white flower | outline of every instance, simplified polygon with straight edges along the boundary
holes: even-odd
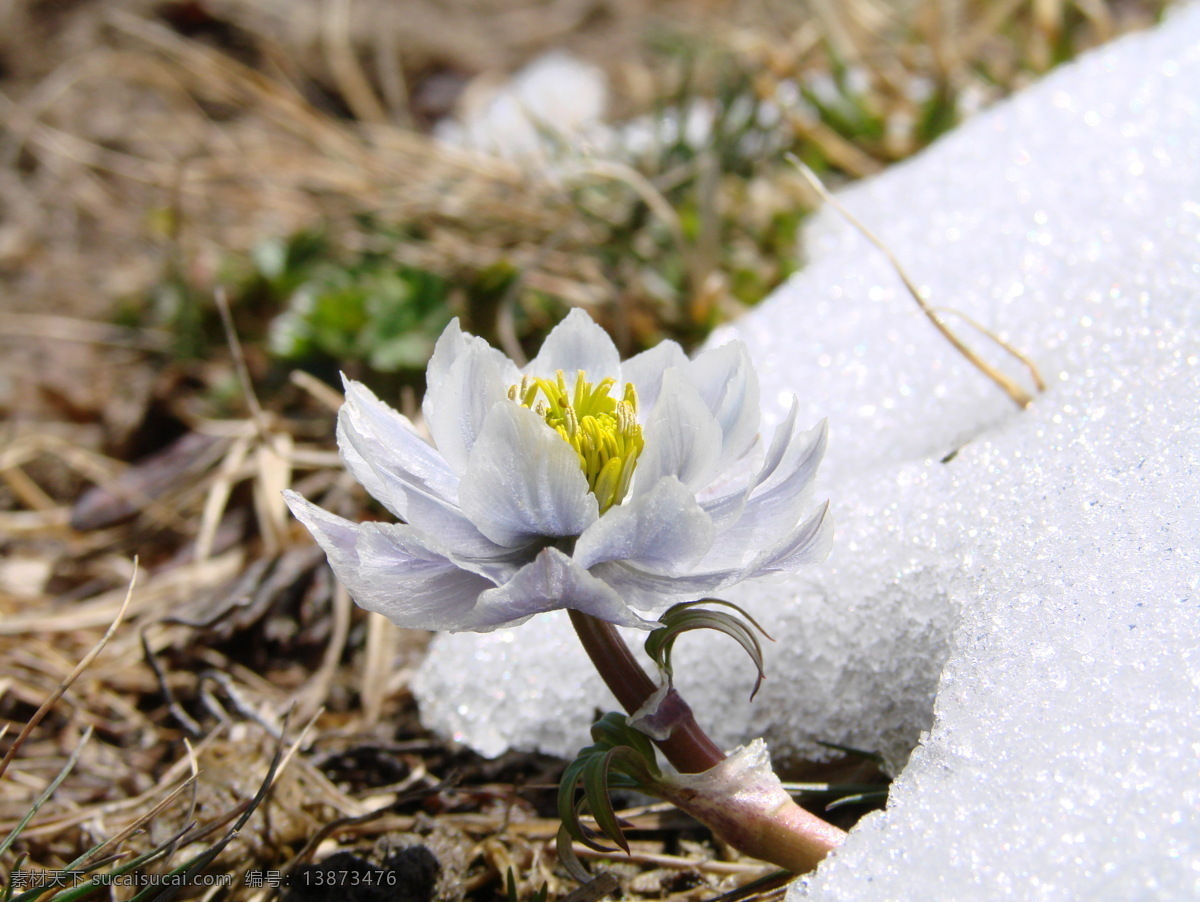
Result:
[[[287,502],[327,553],[331,566],[361,607],[382,613],[399,626],[435,630],[489,630],[521,622],[538,613],[566,607],[621,625],[650,628],[656,623],[635,613],[660,611],[672,603],[708,597],[740,581],[824,559],[831,535],[826,505],[805,518],[810,486],[825,445],[825,423],[807,432],[796,430],[796,402],[764,451],[758,436],[760,414],[757,378],[744,345],[737,341],[688,359],[676,342],[666,342],[623,363],[608,334],[576,309],[550,334],[537,357],[522,370],[483,340],[462,332],[456,320],[443,332],[429,365],[423,412],[433,445],[418,435],[411,422],[349,379],[336,433],[342,457],[351,474],[402,523],[351,523],[287,492]]]

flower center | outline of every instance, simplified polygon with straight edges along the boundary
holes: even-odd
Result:
[[[591,491],[598,500],[600,513],[621,502],[627,494],[637,458],[644,445],[641,428],[637,421],[637,395],[632,383],[626,383],[622,401],[609,394],[616,381],[609,377],[595,384],[587,381],[584,370],[577,371],[573,387],[569,387],[563,372],[559,369],[554,380],[524,376],[520,384],[509,387],[508,397],[535,412],[575,450]]]

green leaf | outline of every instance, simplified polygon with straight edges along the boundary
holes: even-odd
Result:
[[[601,832],[628,854],[630,850],[628,842],[625,838],[609,796],[609,783],[608,778],[611,761],[618,749],[611,749],[602,755],[594,755],[590,757],[581,775],[586,803]],[[599,850],[603,847],[589,843]]]
[[[603,749],[612,749],[624,746],[628,747],[635,753],[642,766],[642,773],[651,780],[662,775],[657,765],[656,753],[650,739],[645,734],[629,725],[625,715],[615,712],[608,712],[592,726],[591,733],[596,745],[592,748]],[[640,774],[630,774],[636,778]]]
[[[570,876],[579,883],[584,884],[590,880],[591,876],[575,853],[572,844],[572,835],[567,829],[565,823],[558,831],[556,839],[556,849],[559,860]]]
[[[675,641],[684,632],[700,629],[711,629],[725,634],[737,641],[750,657],[757,670],[757,676],[750,698],[754,698],[765,676],[763,652],[755,631],[770,639],[764,628],[739,606],[719,599],[705,599],[700,601],[683,603],[672,606],[659,620],[664,625],[652,631],[646,639],[644,647],[650,657],[669,678],[672,673],[671,656]],[[742,617],[697,607],[702,604],[718,604],[735,610]]]
[[[559,856],[564,866],[581,882],[589,878],[570,847],[572,839],[600,853],[617,851],[599,843],[579,819],[585,807],[596,822],[599,832],[628,853],[630,849],[610,799],[610,791],[615,788],[630,788],[656,795],[661,773],[656,761],[654,748],[646,736],[628,725],[623,715],[610,711],[592,726],[593,745],[583,748],[565,770],[559,785],[557,808],[561,823],[558,840]],[[583,796],[576,801],[576,786],[582,784]]]
[[[557,809],[559,818],[564,828],[568,831],[572,838],[583,841],[583,831],[578,819],[578,814],[575,798],[577,785],[584,766],[588,759],[585,755],[586,749],[581,751],[580,756],[570,763],[564,772],[560,781],[557,799]]]

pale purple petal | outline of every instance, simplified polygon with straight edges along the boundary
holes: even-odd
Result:
[[[449,466],[441,454],[418,434],[409,419],[381,401],[364,384],[342,377],[347,400],[338,413],[339,447],[345,440],[354,446],[360,460],[356,461],[356,466],[365,460],[373,469],[393,471],[401,481],[414,485],[427,493],[452,502],[457,496],[458,475]],[[371,492],[370,473],[361,478],[357,471],[351,467],[351,474]],[[374,496],[386,503],[387,499],[372,492]]]
[[[796,479],[796,472],[801,473],[804,481],[811,481],[824,454],[828,438],[828,421],[824,419],[809,430],[799,430],[795,423],[799,400],[794,398],[790,413],[776,429],[765,462],[756,477],[757,484],[765,489]]]
[[[459,499],[463,512],[489,540],[511,548],[541,537],[579,536],[599,516],[596,498],[590,492],[576,452],[533,411],[509,401],[495,406],[487,418],[459,486]]]
[[[384,523],[356,524],[338,517],[312,504],[293,492],[285,492],[285,499],[295,515],[309,530],[324,550],[336,575],[361,607],[380,613],[400,627],[434,630],[452,629],[470,612],[481,592],[495,586],[490,580],[461,568],[430,540],[411,527]]]
[[[823,420],[811,430],[791,435],[781,463],[769,471],[765,479],[756,486],[736,528],[745,526],[760,536],[779,532],[779,523],[786,529],[798,520],[803,509],[809,502],[818,467],[826,449],[828,434],[827,421]]]
[[[710,515],[718,532],[723,532],[739,518],[752,491],[770,478],[782,461],[790,446],[794,433],[799,407],[798,399],[793,395],[791,407],[783,422],[776,428],[770,445],[756,475],[741,487],[730,491],[713,490],[717,483],[706,487],[698,496],[702,508]]]
[[[736,341],[701,354],[688,364],[684,372],[689,381],[695,386],[722,431],[722,448],[717,467],[721,472],[730,464],[747,453],[756,439],[760,421],[760,402],[757,376],[744,343]]]
[[[666,477],[645,493],[610,509],[581,535],[575,547],[573,559],[585,569],[603,561],[622,560],[666,573],[678,573],[700,560],[712,544],[714,532],[711,520],[696,502],[692,493],[675,477]]]
[[[620,356],[609,335],[583,311],[576,307],[548,335],[537,356],[524,368],[524,372],[537,377],[553,377],[558,370],[562,370],[569,383],[573,383],[577,370],[585,370],[589,381],[596,383],[605,378],[619,379],[621,373]]]
[[[425,419],[437,449],[453,471],[462,473],[489,410],[499,401],[506,401],[508,389],[520,381],[519,371],[510,360],[482,339],[461,332],[455,323],[444,332],[436,347],[427,372],[428,385],[423,407]]]
[[[707,573],[690,573],[675,576],[660,574],[619,561],[612,561],[598,564],[589,569],[591,573],[609,585],[630,605],[640,610],[660,611],[677,602],[693,601],[710,596],[737,581],[739,571],[735,570]]]
[[[746,579],[772,572],[792,571],[804,565],[823,562],[832,548],[833,532],[832,519],[829,514],[829,504],[827,501],[812,517],[797,526],[790,535],[762,555],[746,571]]]
[[[459,476],[450,470],[437,452],[414,432],[407,419],[381,402],[363,385],[346,379],[347,402],[338,413],[337,437],[342,459],[352,475],[395,516],[430,536],[435,536],[453,554],[469,559],[500,564],[499,573],[508,572],[506,562],[513,553],[511,549],[497,545],[482,535],[458,508],[456,501]]]
[[[426,374],[427,390],[436,390],[446,377],[455,360],[465,352],[472,342],[481,340],[462,331],[459,318],[455,316],[439,336],[427,367]]]
[[[497,544],[488,538],[456,507],[451,508],[432,497],[411,493],[408,499],[408,523],[427,535],[434,536],[452,557],[466,566],[500,582],[515,569],[514,562],[519,562],[531,553],[530,542],[509,546]]]
[[[736,519],[721,530],[712,550],[697,566],[702,569],[718,569],[743,566],[765,548],[770,548],[794,531],[810,502],[816,470],[825,450],[828,425],[823,421],[811,430],[789,436],[784,451],[777,463],[773,460],[763,467],[759,475],[767,474],[764,482],[755,485]]]
[[[688,363],[688,358],[682,349],[676,342],[667,340],[633,357],[621,364],[621,383],[619,387],[623,392],[624,382],[632,383],[637,391],[640,413],[643,420],[653,408],[658,398],[664,373],[671,367],[685,368]]]
[[[282,494],[285,502],[299,521],[310,531],[333,562],[335,558],[343,565],[357,565],[357,554],[356,547],[360,530],[360,524],[335,515],[310,502],[298,493],[291,490],[284,490]]]
[[[738,519],[761,475],[747,480],[746,474],[756,465],[763,470],[761,443],[756,437],[747,453],[731,467],[720,473],[716,479],[697,492],[697,499],[701,507],[710,517],[718,534],[722,533]]]
[[[780,542],[759,554],[748,566],[690,573],[674,576],[658,573],[620,561],[602,563],[592,567],[590,572],[610,585],[627,603],[641,610],[660,610],[672,603],[696,600],[714,595],[737,583],[776,572],[792,570],[804,564],[820,562],[827,556],[832,542],[832,525],[827,503],[817,513],[802,523]]]
[[[665,477],[674,476],[694,491],[712,481],[721,449],[722,437],[720,428],[695,388],[675,369],[669,369],[664,376],[662,392],[643,429],[645,445],[638,459],[633,489],[635,495],[649,490]]]
[[[487,538],[475,527],[457,505],[426,491],[415,479],[407,480],[399,462],[385,456],[382,460],[374,455],[368,460],[359,453],[357,437],[347,434],[339,420],[338,439],[342,459],[353,476],[396,517],[430,536],[435,536],[454,555],[484,561],[502,561],[511,557],[514,549],[498,545]]]
[[[392,514],[401,519],[407,519],[408,484],[402,481],[394,466],[382,472],[373,465],[374,455],[370,457],[359,451],[359,446],[367,444],[360,436],[348,430],[339,413],[336,432],[339,455],[345,467],[357,482],[361,485]]]
[[[650,629],[658,625],[637,615],[612,588],[593,576],[556,548],[545,548],[506,584],[482,593],[475,607],[452,630],[486,631],[523,622],[535,614],[558,609],[574,609],[617,625]]]
[[[717,534],[723,533],[739,520],[755,484],[752,482],[732,491],[712,497],[705,498],[699,502],[701,508],[709,517]]]

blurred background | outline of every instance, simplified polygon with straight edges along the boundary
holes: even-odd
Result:
[[[57,315],[141,330],[128,340],[183,366],[224,352],[212,291],[224,285],[254,375],[264,379],[299,366],[327,378],[338,369],[385,374],[417,390],[431,343],[452,314],[514,355],[533,346],[570,306],[585,306],[630,353],[670,335],[694,345],[717,323],[756,303],[803,262],[796,231],[813,201],[783,154],[792,151],[832,185],[869,175],[916,152],[956,123],[1090,46],[1158,19],[1166,0],[851,0],[847,2],[582,0],[406,0],[197,0],[189,2],[7,0],[0,8],[0,333],[27,373],[5,373],[0,402],[9,414],[100,419],[105,450],[124,451],[139,413],[113,401],[149,389],[142,378],[98,379],[95,343],[84,340],[53,349],[39,337],[67,325],[29,317]],[[59,410],[44,408],[45,388],[60,399]]]

